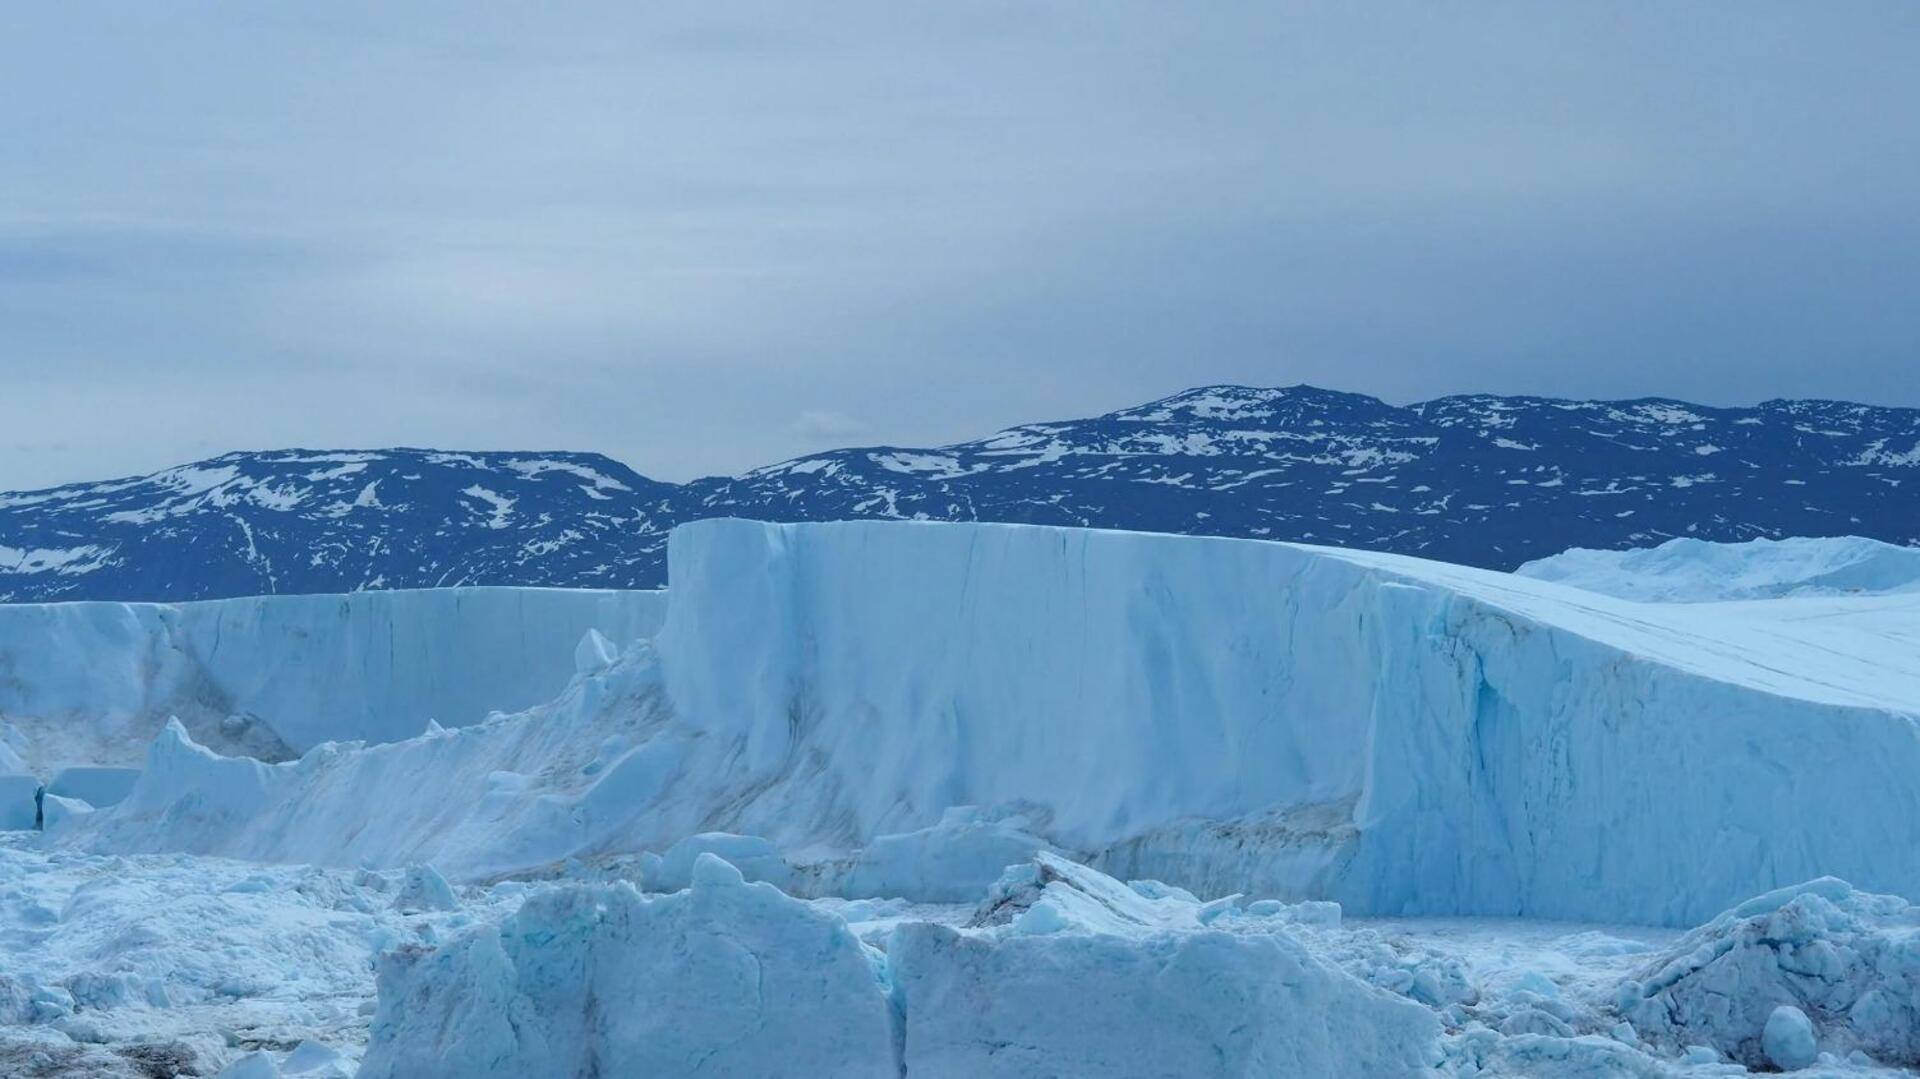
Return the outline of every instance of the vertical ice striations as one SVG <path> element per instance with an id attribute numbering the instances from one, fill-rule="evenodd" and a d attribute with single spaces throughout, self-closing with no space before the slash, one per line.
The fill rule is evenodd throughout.
<path id="1" fill-rule="evenodd" d="M 683 723 L 740 737 L 743 798 L 728 827 L 797 846 L 929 827 L 949 805 L 1018 806 L 1059 842 L 1116 869 L 1202 887 L 1330 896 L 1364 912 L 1461 912 L 1688 924 L 1757 891 L 1831 872 L 1874 890 L 1920 896 L 1920 867 L 1900 853 L 1920 843 L 1920 739 L 1911 709 L 1917 672 L 1894 639 L 1829 662 L 1816 650 L 1822 635 L 1913 620 L 1895 599 L 1819 600 L 1825 626 L 1795 618 L 1795 608 L 1640 605 L 1501 574 L 1400 558 L 1267 543 L 1015 526 L 845 523 L 792 526 L 714 520 L 681 527 L 670 544 L 674 601 L 658 643 L 668 693 Z"/>

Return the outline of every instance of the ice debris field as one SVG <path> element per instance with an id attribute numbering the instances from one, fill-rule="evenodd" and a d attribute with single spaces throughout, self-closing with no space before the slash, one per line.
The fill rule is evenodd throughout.
<path id="1" fill-rule="evenodd" d="M 714 519 L 674 530 L 666 594 L 483 589 L 191 603 L 0 605 L 0 957 L 0 1075 L 453 1076 L 1637 1076 L 1914 1074 L 1920 1062 L 1920 572 L 1907 550 L 1843 538 L 1564 554 L 1506 574 L 1410 558 L 1290 544 L 1022 526 L 876 522 L 782 525 Z"/>

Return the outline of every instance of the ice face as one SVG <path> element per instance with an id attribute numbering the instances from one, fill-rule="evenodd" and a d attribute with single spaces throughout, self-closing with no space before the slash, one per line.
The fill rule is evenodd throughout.
<path id="1" fill-rule="evenodd" d="M 1920 657 L 1905 645 L 1917 617 L 1898 597 L 1796 599 L 1733 605 L 1636 604 L 1524 578 L 1411 559 L 1277 544 L 1013 526 L 708 521 L 674 533 L 675 596 L 659 638 L 576 680 L 549 705 L 473 727 L 372 748 L 323 747 L 288 765 L 225 764 L 164 738 L 133 796 L 60 840 L 95 849 L 180 850 L 346 865 L 432 862 L 453 879 L 478 879 L 611 851 L 656 850 L 708 830 L 762 836 L 783 854 L 854 869 L 806 874 L 811 887 L 905 877 L 958 871 L 966 848 L 890 837 L 937 840 L 947 811 L 973 805 L 1019 825 L 981 837 L 1076 852 L 1121 876 L 1158 879 L 1202 893 L 1334 899 L 1356 914 L 1492 914 L 1690 925 L 1755 892 L 1830 873 L 1876 891 L 1920 897 L 1920 864 L 1901 853 L 1920 845 Z"/>
<path id="2" fill-rule="evenodd" d="M 273 596 L 173 604 L 92 603 L 0 605 L 0 705 L 0 716 L 18 728 L 10 750 L 31 758 L 22 764 L 50 774 L 65 764 L 134 764 L 168 717 L 179 716 L 200 742 L 231 752 L 280 760 L 328 740 L 384 742 L 416 736 L 432 718 L 448 726 L 477 723 L 491 711 L 525 709 L 562 691 L 579 660 L 576 645 L 590 631 L 624 644 L 653 634 L 664 617 L 663 593 L 494 588 L 466 588 L 321 596 Z"/>

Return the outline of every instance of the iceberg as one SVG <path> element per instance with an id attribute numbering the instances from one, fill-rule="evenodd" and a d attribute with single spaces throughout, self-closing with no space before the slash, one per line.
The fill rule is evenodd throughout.
<path id="1" fill-rule="evenodd" d="M 1277 543 L 1018 526 L 846 522 L 803 526 L 708 520 L 677 528 L 669 544 L 673 605 L 656 644 L 668 699 L 682 720 L 733 741 L 735 774 L 759 793 L 730 812 L 741 827 L 791 848 L 930 827 L 950 805 L 1021 806 L 1048 840 L 1122 876 L 1158 878 L 1208 895 L 1232 891 L 1335 900 L 1357 913 L 1468 913 L 1688 925 L 1754 892 L 1829 872 L 1896 895 L 1920 896 L 1920 865 L 1904 855 L 1920 838 L 1920 656 L 1910 646 L 1920 609 L 1907 597 L 1784 599 L 1771 611 L 1635 603 L 1495 572 L 1395 556 Z"/>
<path id="2" fill-rule="evenodd" d="M 76 766 L 61 769 L 47 785 L 46 790 L 48 794 L 84 801 L 96 807 L 103 807 L 115 804 L 124 799 L 137 781 L 140 770 L 133 768 L 102 766 Z"/>
<path id="3" fill-rule="evenodd" d="M 706 852 L 695 862 L 689 889 L 651 899 L 627 884 L 572 885 L 530 898 L 503 924 L 471 931 L 440 947 L 403 949 L 384 957 L 378 975 L 379 1001 L 360 1079 L 456 1079 L 484 1075 L 569 1076 L 626 1075 L 897 1076 L 895 1019 L 877 957 L 839 920 L 762 883 L 750 883 L 718 856 Z"/>
<path id="4" fill-rule="evenodd" d="M 768 883 L 783 890 L 792 890 L 792 870 L 771 843 L 760 837 L 734 835 L 718 831 L 690 836 L 676 843 L 662 855 L 643 854 L 639 861 L 641 882 L 648 891 L 667 892 L 683 890 L 690 886 L 696 862 L 703 854 L 715 854 L 741 873 L 746 880 Z"/>
<path id="5" fill-rule="evenodd" d="M 1692 926 L 1752 894 L 1826 874 L 1896 896 L 1920 899 L 1920 693 L 1920 600 L 1905 596 L 1817 596 L 1732 605 L 1640 603 L 1506 574 L 1402 557 L 1278 543 L 1023 526 L 853 522 L 791 526 L 718 519 L 679 527 L 671 540 L 672 601 L 659 634 L 577 674 L 555 700 L 519 714 L 379 746 L 323 746 L 274 766 L 219 757 L 178 727 L 162 734 L 128 800 L 76 822 L 54 840 L 100 852 L 177 850 L 270 860 L 395 867 L 429 861 L 454 880 L 477 881 L 671 845 L 705 831 L 762 837 L 796 869 L 796 887 L 832 891 L 878 872 L 891 891 L 969 863 L 926 859 L 962 826 L 947 813 L 962 807 L 1122 878 L 1151 878 L 1201 894 L 1333 900 L 1355 915 L 1452 913 Z"/>
<path id="6" fill-rule="evenodd" d="M 1672 1046 L 1704 1044 L 1749 1067 L 1800 1068 L 1812 1063 L 1820 1050 L 1842 1058 L 1859 1051 L 1880 1064 L 1920 1068 L 1920 908 L 1898 897 L 1861 892 L 1842 880 L 1823 877 L 1747 899 L 1685 935 L 1619 989 L 1619 1009 L 1647 1040 Z"/>
<path id="7" fill-rule="evenodd" d="M 904 1073 L 917 1076 L 1047 1075 L 1411 1077 L 1430 1074 L 1439 1057 L 1439 1022 L 1427 1008 L 1370 986 L 1315 957 L 1277 921 L 1232 933 L 1207 927 L 1208 907 L 1180 898 L 1147 899 L 1109 876 L 1043 853 L 1029 866 L 1014 867 L 988 898 L 971 929 L 909 921 L 892 932 L 886 956 L 905 1018 Z"/>
<path id="8" fill-rule="evenodd" d="M 973 901 L 998 879 L 1007 866 L 1022 863 L 1050 847 L 1044 839 L 1029 832 L 1025 818 L 987 819 L 976 806 L 961 806 L 948 808 L 935 826 L 911 832 L 877 836 L 865 845 L 833 891 L 845 897 L 894 897 L 922 903 L 961 903 Z"/>
<path id="9" fill-rule="evenodd" d="M 39 801 L 44 788 L 37 776 L 17 773 L 0 773 L 0 831 L 32 830 L 39 825 Z"/>
<path id="10" fill-rule="evenodd" d="M 1908 593 L 1920 591 L 1920 548 L 1901 546 L 1857 536 L 1822 538 L 1756 539 L 1744 542 L 1710 542 L 1683 536 L 1653 547 L 1618 550 L 1575 549 L 1524 564 L 1514 571 L 1518 576 L 1557 582 L 1621 598 L 1659 602 L 1701 602 L 1779 598 L 1784 596 Z"/>
<path id="11" fill-rule="evenodd" d="M 516 711 L 553 698 L 575 670 L 576 643 L 593 630 L 622 643 L 653 635 L 665 615 L 664 593 L 476 587 L 470 588 L 257 597 L 168 604 L 93 602 L 0 605 L 0 718 L 19 728 L 15 745 L 35 768 L 50 772 L 69 764 L 133 764 L 169 717 L 179 717 L 199 742 L 232 753 L 282 760 L 326 741 L 388 742 L 419 734 L 431 719 L 447 726 L 477 723 L 493 710 Z"/>

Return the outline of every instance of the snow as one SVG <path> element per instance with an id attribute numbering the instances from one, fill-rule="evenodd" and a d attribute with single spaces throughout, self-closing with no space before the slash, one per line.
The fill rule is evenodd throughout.
<path id="1" fill-rule="evenodd" d="M 96 545 L 85 545 L 69 548 L 17 548 L 0 544 L 0 571 L 22 574 L 52 572 L 58 574 L 74 574 L 90 572 L 101 567 L 114 552 L 113 548 Z"/>
<path id="2" fill-rule="evenodd" d="M 492 529 L 505 529 L 511 524 L 512 508 L 518 499 L 513 497 L 502 495 L 477 483 L 462 490 L 461 493 L 484 503 L 489 507 L 489 515 L 485 526 Z"/>
<path id="3" fill-rule="evenodd" d="M 1522 565 L 1516 572 L 1519 576 L 1558 582 L 1621 598 L 1661 602 L 1695 602 L 1819 595 L 1894 594 L 1920 592 L 1920 550 L 1851 536 L 1827 538 L 1758 539 L 1741 543 L 1715 543 L 1682 537 L 1656 547 L 1614 551 L 1577 549 Z"/>
<path id="4" fill-rule="evenodd" d="M 49 773 L 66 764 L 134 764 L 169 716 L 179 716 L 200 741 L 231 751 L 281 758 L 329 740 L 389 741 L 417 734 L 431 717 L 448 726 L 478 722 L 491 710 L 527 708 L 560 692 L 573 669 L 575 643 L 592 628 L 622 643 L 653 634 L 664 617 L 664 593 L 541 589 L 467 588 L 322 596 L 278 596 L 172 604 L 98 603 L 0 604 L 0 717 L 19 730 L 11 742 L 32 770 Z"/>

